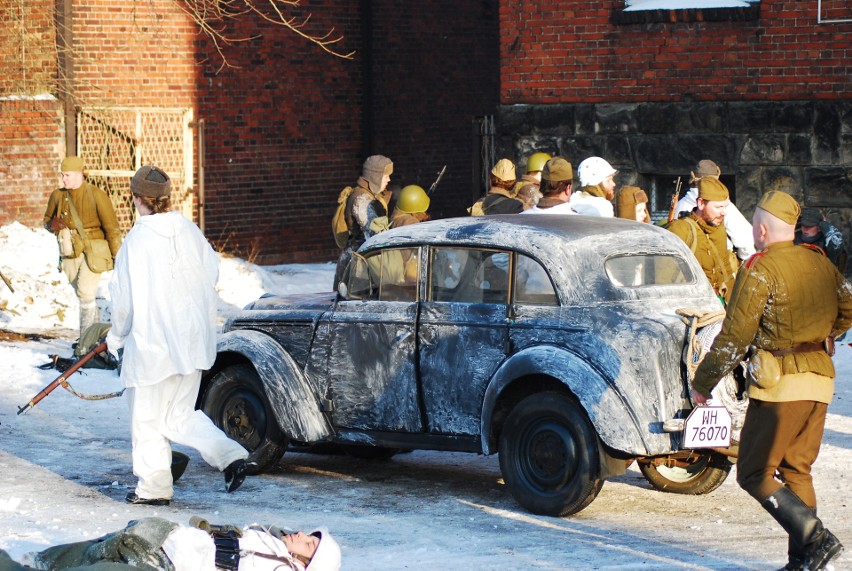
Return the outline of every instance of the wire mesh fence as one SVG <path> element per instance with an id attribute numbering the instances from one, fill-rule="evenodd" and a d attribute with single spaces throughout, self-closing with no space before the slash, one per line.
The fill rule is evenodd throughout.
<path id="1" fill-rule="evenodd" d="M 83 158 L 87 171 L 87 179 L 107 192 L 112 199 L 123 235 L 129 230 L 134 221 L 135 212 L 129 190 L 131 176 L 143 165 L 156 165 L 165 171 L 172 180 L 172 206 L 191 219 L 193 208 L 192 134 L 191 126 L 194 115 L 190 109 L 109 107 L 84 107 L 77 112 L 77 153 Z"/>

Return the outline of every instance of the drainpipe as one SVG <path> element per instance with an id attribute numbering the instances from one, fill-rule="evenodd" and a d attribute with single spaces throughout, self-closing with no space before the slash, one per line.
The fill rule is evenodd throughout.
<path id="1" fill-rule="evenodd" d="M 373 78 L 372 63 L 373 5 L 371 0 L 361 0 L 361 30 L 362 42 L 361 57 L 363 100 L 362 105 L 362 160 L 373 153 L 373 134 L 372 130 L 373 118 Z"/>
<path id="2" fill-rule="evenodd" d="M 59 54 L 59 62 L 61 78 L 60 87 L 64 91 L 65 141 L 66 155 L 77 155 L 77 143 L 76 114 L 74 92 L 74 52 L 73 29 L 73 0 L 63 0 L 61 12 L 57 12 L 56 41 Z"/>
<path id="3" fill-rule="evenodd" d="M 205 120 L 202 118 L 197 121 L 198 133 L 198 217 L 199 227 L 202 233 L 206 235 L 205 230 L 205 138 Z"/>

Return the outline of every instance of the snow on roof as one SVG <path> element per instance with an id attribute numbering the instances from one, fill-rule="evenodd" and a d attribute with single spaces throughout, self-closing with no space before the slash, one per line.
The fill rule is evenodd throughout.
<path id="1" fill-rule="evenodd" d="M 716 8 L 745 8 L 760 0 L 627 0 L 625 11 L 668 10 L 703 9 Z"/>

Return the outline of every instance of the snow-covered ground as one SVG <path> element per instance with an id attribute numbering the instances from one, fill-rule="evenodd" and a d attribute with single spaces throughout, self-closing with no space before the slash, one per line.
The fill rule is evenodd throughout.
<path id="1" fill-rule="evenodd" d="M 786 562 L 786 540 L 782 530 L 735 482 L 735 468 L 721 488 L 706 496 L 683 496 L 653 491 L 635 467 L 605 484 L 598 498 L 580 514 L 569 518 L 536 517 L 522 510 L 504 489 L 496 457 L 420 451 L 399 455 L 388 461 L 357 460 L 346 456 L 288 451 L 273 472 L 249 479 L 237 493 L 226 495 L 220 474 L 205 464 L 193 450 L 187 474 L 177 483 L 173 505 L 163 508 L 125 505 L 123 498 L 135 483 L 130 464 L 129 422 L 125 400 L 83 401 L 60 389 L 28 413 L 19 417 L 16 410 L 58 374 L 36 368 L 54 353 L 69 357 L 77 326 L 77 304 L 71 288 L 56 268 L 56 246 L 50 233 L 14 224 L 0 228 L 0 269 L 12 282 L 15 294 L 0 284 L 0 329 L 45 336 L 35 340 L 11 338 L 0 343 L 0 548 L 17 558 L 46 546 L 96 537 L 123 527 L 129 520 L 156 514 L 184 524 L 194 514 L 218 523 L 269 523 L 306 530 L 325 524 L 342 544 L 345 570 L 392 569 L 774 569 Z M 837 394 L 829 412 L 823 446 L 814 474 L 822 519 L 846 545 L 852 547 L 852 519 L 849 508 L 852 485 L 852 348 L 842 343 L 835 358 L 838 371 Z M 335 270 L 331 263 L 259 267 L 234 258 L 222 258 L 219 287 L 222 316 L 265 292 L 292 293 L 328 290 Z M 75 389 L 88 394 L 118 390 L 115 372 L 88 370 L 69 379 Z M 839 560 L 836 569 L 852 569 L 852 553 Z M 106 296 L 107 275 L 100 290 Z M 106 318 L 108 301 L 101 302 Z"/>

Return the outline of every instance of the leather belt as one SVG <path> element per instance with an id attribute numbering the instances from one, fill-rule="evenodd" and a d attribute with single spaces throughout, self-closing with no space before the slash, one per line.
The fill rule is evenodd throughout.
<path id="1" fill-rule="evenodd" d="M 805 343 L 801 343 L 785 349 L 779 349 L 769 350 L 770 353 L 777 357 L 781 357 L 795 353 L 804 353 L 820 351 L 825 351 L 826 349 L 824 343 L 810 342 Z"/>

